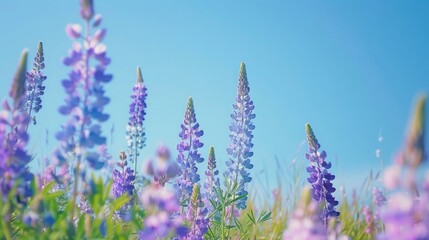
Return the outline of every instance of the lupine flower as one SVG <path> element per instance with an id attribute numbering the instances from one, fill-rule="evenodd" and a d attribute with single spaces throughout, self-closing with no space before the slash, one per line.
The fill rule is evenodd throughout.
<path id="1" fill-rule="evenodd" d="M 199 130 L 199 125 L 197 122 L 192 98 L 190 97 L 188 100 L 183 124 L 181 124 L 181 132 L 178 134 L 181 139 L 180 143 L 176 146 L 179 153 L 177 159 L 179 165 L 181 170 L 177 179 L 177 183 L 179 188 L 179 199 L 181 203 L 186 202 L 190 197 L 192 193 L 193 184 L 198 182 L 200 180 L 200 176 L 197 172 L 198 168 L 197 169 L 196 163 L 202 163 L 204 160 L 198 151 L 199 148 L 203 147 L 203 143 L 198 139 L 205 133 L 201 130 Z"/>
<path id="2" fill-rule="evenodd" d="M 376 206 L 379 207 L 385 204 L 387 200 L 382 191 L 375 187 L 373 189 L 373 201 Z"/>
<path id="3" fill-rule="evenodd" d="M 255 127 L 252 122 L 256 115 L 252 113 L 254 109 L 254 105 L 250 98 L 249 93 L 250 90 L 246 72 L 245 64 L 241 63 L 240 68 L 236 101 L 233 105 L 233 113 L 231 114 L 232 122 L 230 126 L 230 138 L 231 142 L 227 148 L 227 152 L 229 156 L 229 160 L 226 161 L 227 168 L 226 175 L 231 183 L 237 183 L 239 187 L 237 191 L 238 196 L 246 195 L 246 197 L 242 198 L 236 202 L 236 206 L 240 209 L 244 209 L 246 207 L 247 195 L 248 193 L 245 189 L 245 185 L 251 181 L 252 179 L 248 170 L 253 168 L 253 166 L 250 162 L 250 158 L 254 155 L 251 150 L 253 146 L 252 139 L 253 137 L 252 132 Z"/>
<path id="4" fill-rule="evenodd" d="M 111 81 L 112 75 L 105 73 L 106 66 L 110 63 L 110 59 L 106 55 L 106 46 L 94 35 L 84 35 L 81 43 L 76 38 L 73 43 L 73 47 L 68 56 L 62 60 L 64 64 L 73 68 L 69 74 L 68 78 L 61 82 L 67 95 L 65 99 L 65 104 L 58 109 L 61 114 L 69 117 L 61 127 L 61 130 L 55 135 L 61 146 L 54 153 L 54 157 L 57 165 L 61 166 L 66 162 L 73 159 L 76 159 L 76 166 L 86 162 L 92 169 L 100 169 L 104 166 L 104 162 L 100 158 L 100 153 L 92 149 L 97 146 L 105 144 L 106 139 L 101 133 L 101 127 L 99 123 L 105 122 L 110 116 L 103 112 L 105 106 L 109 103 L 110 99 L 104 95 L 105 91 L 103 85 Z M 81 13 L 83 18 L 88 21 L 92 18 L 93 10 L 92 1 L 81 0 Z M 91 30 L 89 22 L 87 23 L 87 33 L 90 34 Z"/>
<path id="5" fill-rule="evenodd" d="M 47 77 L 43 75 L 42 71 L 45 66 L 44 61 L 43 50 L 43 46 L 42 42 L 39 42 L 37 53 L 34 59 L 33 67 L 32 71 L 26 73 L 26 97 L 25 108 L 31 118 L 32 112 L 33 111 L 37 113 L 42 107 L 41 102 L 42 104 L 41 96 L 44 95 L 45 86 L 43 84 Z M 33 118 L 33 124 L 37 124 L 34 116 Z"/>
<path id="6" fill-rule="evenodd" d="M 15 103 L 15 105 L 20 104 L 21 104 L 20 100 L 25 94 L 25 90 L 26 72 L 27 64 L 28 50 L 24 49 L 21 55 L 16 72 L 13 78 L 13 79 L 9 93 L 9 95 Z"/>
<path id="7" fill-rule="evenodd" d="M 78 208 L 79 208 L 81 213 L 87 214 L 91 215 L 95 213 L 94 212 L 89 203 L 88 199 L 83 195 L 82 195 L 78 204 Z"/>
<path id="8" fill-rule="evenodd" d="M 428 181 L 421 186 L 416 181 L 417 176 L 416 171 L 418 166 L 424 161 L 426 154 L 423 141 L 425 137 L 425 128 L 424 124 L 425 118 L 425 103 L 426 97 L 422 96 L 418 101 L 411 127 L 406 139 L 406 147 L 395 161 L 394 164 L 385 171 L 383 179 L 383 183 L 389 188 L 396 191 L 388 198 L 387 204 L 383 205 L 380 210 L 379 216 L 384 225 L 384 231 L 377 238 L 381 240 L 388 239 L 403 239 L 412 240 L 429 239 L 429 196 Z M 400 176 L 402 172 L 409 173 L 404 177 Z"/>
<path id="9" fill-rule="evenodd" d="M 17 106 L 11 107 L 7 101 L 3 101 L 3 109 L 0 113 L 0 191 L 2 192 L 3 200 L 5 200 L 12 189 L 12 188 L 16 188 L 15 193 L 18 197 L 18 201 L 25 202 L 25 199 L 33 195 L 30 184 L 34 176 L 28 169 L 28 165 L 31 160 L 31 156 L 26 151 L 26 147 L 29 137 L 26 129 L 30 120 L 28 113 L 22 110 Z"/>
<path id="10" fill-rule="evenodd" d="M 146 161 L 145 165 L 144 170 L 147 174 L 153 176 L 153 180 L 152 185 L 160 187 L 164 187 L 166 183 L 170 181 L 173 178 L 177 176 L 181 172 L 180 168 L 176 162 L 170 162 L 170 153 L 167 147 L 163 145 L 159 145 L 157 148 L 157 161 L 150 160 Z"/>
<path id="11" fill-rule="evenodd" d="M 288 221 L 287 227 L 283 234 L 283 240 L 325 240 L 329 239 L 336 240 L 348 239 L 348 237 L 339 233 L 339 228 L 335 224 L 326 226 L 320 221 L 320 217 L 321 213 L 320 204 L 312 199 L 309 189 L 304 189 L 297 207 Z"/>
<path id="12" fill-rule="evenodd" d="M 169 236 L 174 236 L 181 237 L 187 235 L 187 228 L 183 226 L 183 217 L 176 215 L 180 209 L 178 200 L 175 194 L 172 190 L 165 188 L 161 188 L 150 186 L 144 189 L 141 196 L 142 204 L 146 207 L 148 214 L 144 221 L 144 227 L 140 232 L 138 238 L 139 240 L 154 239 L 165 238 Z M 173 217 L 175 214 L 177 217 Z"/>
<path id="13" fill-rule="evenodd" d="M 119 156 L 120 162 L 117 163 L 119 170 L 115 169 L 113 172 L 113 188 L 112 195 L 114 199 L 126 194 L 131 197 L 134 193 L 134 185 L 135 177 L 134 172 L 131 168 L 127 167 L 126 155 L 125 152 L 121 152 Z M 130 201 L 120 210 L 116 213 L 119 218 L 125 220 L 127 212 L 130 211 L 132 203 Z"/>
<path id="14" fill-rule="evenodd" d="M 412 195 L 401 192 L 397 192 L 390 196 L 388 203 L 380 210 L 380 217 L 384 225 L 384 231 L 380 234 L 378 239 L 382 240 L 393 239 L 401 239 L 412 240 L 429 239 L 429 194 L 425 191 L 419 199 L 414 198 Z"/>
<path id="15" fill-rule="evenodd" d="M 373 212 L 368 206 L 364 206 L 362 210 L 364 218 L 365 218 L 366 225 L 365 232 L 367 234 L 373 234 L 375 231 L 376 226 L 375 224 L 375 220 Z"/>
<path id="16" fill-rule="evenodd" d="M 213 147 L 210 147 L 209 152 L 208 161 L 207 159 L 208 165 L 207 169 L 205 172 L 206 178 L 204 186 L 205 191 L 204 196 L 204 203 L 210 213 L 211 212 L 213 211 L 213 206 L 210 201 L 211 200 L 215 202 L 217 202 L 218 198 L 216 193 L 214 189 L 220 188 L 220 184 L 218 176 L 219 172 L 216 168 L 216 161 L 214 149 Z"/>
<path id="17" fill-rule="evenodd" d="M 338 201 L 336 201 L 332 194 L 336 190 L 331 182 L 331 181 L 335 179 L 334 175 L 328 172 L 331 167 L 331 163 L 325 161 L 327 155 L 325 151 L 319 152 L 320 146 L 316 138 L 310 125 L 306 123 L 306 129 L 309 151 L 305 156 L 310 161 L 310 165 L 306 168 L 308 173 L 310 173 L 310 177 L 306 180 L 311 184 L 312 188 L 312 193 L 313 199 L 320 203 L 324 206 L 323 211 L 321 216 L 325 225 L 327 224 L 328 218 L 333 217 L 338 217 L 340 213 L 335 210 L 335 206 L 338 206 Z"/>
<path id="18" fill-rule="evenodd" d="M 204 234 L 208 231 L 209 218 L 206 218 L 207 212 L 207 208 L 205 208 L 204 204 L 201 198 L 200 189 L 199 184 L 194 184 L 193 191 L 189 204 L 188 211 L 186 214 L 186 219 L 190 225 L 188 235 L 180 239 L 187 240 L 199 240 L 204 238 Z"/>
<path id="19" fill-rule="evenodd" d="M 133 88 L 133 92 L 131 96 L 132 102 L 129 107 L 129 112 L 130 116 L 126 131 L 126 137 L 128 148 L 128 154 L 130 158 L 131 162 L 135 163 L 135 172 L 137 168 L 137 159 L 139 155 L 139 149 L 142 149 L 145 145 L 145 134 L 143 126 L 143 122 L 145 118 L 146 112 L 145 113 L 146 105 L 147 90 L 144 84 L 140 67 L 137 67 L 137 82 Z"/>

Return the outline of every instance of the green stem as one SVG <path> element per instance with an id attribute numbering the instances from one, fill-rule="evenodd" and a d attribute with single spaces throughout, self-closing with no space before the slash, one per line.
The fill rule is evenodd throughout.
<path id="1" fill-rule="evenodd" d="M 4 234 L 6 239 L 9 240 L 11 240 L 12 239 L 10 233 L 8 226 L 7 226 L 5 221 L 4 220 L 3 218 L 2 222 L 3 234 Z"/>
<path id="2" fill-rule="evenodd" d="M 221 224 L 221 238 L 222 240 L 226 239 L 224 235 L 225 231 L 225 213 L 226 209 L 224 205 L 222 209 Z"/>

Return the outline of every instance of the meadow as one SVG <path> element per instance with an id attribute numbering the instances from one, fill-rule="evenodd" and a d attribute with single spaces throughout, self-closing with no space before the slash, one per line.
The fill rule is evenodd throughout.
<path id="1" fill-rule="evenodd" d="M 0 112 L 0 239 L 223 239 L 281 239 L 285 240 L 386 239 L 422 240 L 429 239 L 429 173 L 422 166 L 427 159 L 426 140 L 426 94 L 417 95 L 402 145 L 394 159 L 387 160 L 381 172 L 366 172 L 367 178 L 357 190 L 337 186 L 334 163 L 312 123 L 302 123 L 302 135 L 306 137 L 305 172 L 300 166 L 276 161 L 277 172 L 268 174 L 277 176 L 276 187 L 267 186 L 258 192 L 249 185 L 256 180 L 251 171 L 259 163 L 254 156 L 254 135 L 257 103 L 252 100 L 252 81 L 248 77 L 245 62 L 237 63 L 236 95 L 231 107 L 230 126 L 223 133 L 229 136 L 230 144 L 226 146 L 227 160 L 218 158 L 216 152 L 226 150 L 209 147 L 209 152 L 202 152 L 204 131 L 198 120 L 198 113 L 206 110 L 197 108 L 191 96 L 183 104 L 183 120 L 177 123 L 177 149 L 170 149 L 164 145 L 158 145 L 154 159 L 141 159 L 147 143 L 145 124 L 150 89 L 146 85 L 141 68 L 137 65 L 134 86 L 129 87 L 128 123 L 123 128 L 125 149 L 118 153 L 110 152 L 103 126 L 110 117 L 106 107 L 115 96 L 107 96 L 105 88 L 114 78 L 109 69 L 111 61 L 103 42 L 108 32 L 103 26 L 103 17 L 95 11 L 93 0 L 80 0 L 80 23 L 66 25 L 65 32 L 72 42 L 72 47 L 61 62 L 69 71 L 61 82 L 64 99 L 58 106 L 58 113 L 44 113 L 45 92 L 54 91 L 44 86 L 51 78 L 43 73 L 51 66 L 45 64 L 44 53 L 51 48 L 40 41 L 35 52 L 23 51 L 13 77 L 10 81 L 8 96 L 4 96 Z M 37 157 L 36 150 L 29 148 L 30 130 L 35 128 L 52 114 L 60 114 L 65 120 L 55 134 L 55 147 L 47 157 L 40 169 L 29 168 Z M 225 165 L 225 171 L 220 171 L 219 165 Z"/>

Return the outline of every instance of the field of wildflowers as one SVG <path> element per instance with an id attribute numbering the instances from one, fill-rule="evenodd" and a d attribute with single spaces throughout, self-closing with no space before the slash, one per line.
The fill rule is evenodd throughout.
<path id="1" fill-rule="evenodd" d="M 256 204 L 249 187 L 252 177 L 250 171 L 257 162 L 253 157 L 253 135 L 256 103 L 251 98 L 251 84 L 248 80 L 245 63 L 240 63 L 235 101 L 232 105 L 229 132 L 230 143 L 226 148 L 228 160 L 216 159 L 216 151 L 225 151 L 210 147 L 208 153 L 201 152 L 203 131 L 197 120 L 197 111 L 192 98 L 188 98 L 178 135 L 180 139 L 174 152 L 160 144 L 155 160 L 144 160 L 143 171 L 136 168 L 146 143 L 145 128 L 146 102 L 148 95 L 141 69 L 137 66 L 136 83 L 130 90 L 129 119 L 124 129 L 127 149 L 119 153 L 109 153 L 101 126 L 110 118 L 104 109 L 111 99 L 106 95 L 104 86 L 114 79 L 108 68 L 110 61 L 103 41 L 107 31 L 102 26 L 102 16 L 95 13 L 93 0 L 80 0 L 80 14 L 83 24 L 68 24 L 65 31 L 73 42 L 68 54 L 62 61 L 70 70 L 62 84 L 65 93 L 64 101 L 57 110 L 66 119 L 55 135 L 57 145 L 41 171 L 33 172 L 28 165 L 35 157 L 28 147 L 28 128 L 37 128 L 37 123 L 43 120 L 43 106 L 45 87 L 44 82 L 50 79 L 45 74 L 44 51 L 50 49 L 40 41 L 31 67 L 27 67 L 28 52 L 24 51 L 10 85 L 9 95 L 2 102 L 0 117 L 0 239 L 209 239 L 294 239 L 298 240 L 337 239 L 395 239 L 418 240 L 429 239 L 429 174 L 420 169 L 427 156 L 425 147 L 426 95 L 421 95 L 417 100 L 403 145 L 395 159 L 380 173 L 368 176 L 364 184 L 365 189 L 373 189 L 360 194 L 347 195 L 335 185 L 335 172 L 331 171 L 332 164 L 310 124 L 303 123 L 303 132 L 306 136 L 308 145 L 305 182 L 300 180 L 301 176 L 294 174 L 294 184 L 287 192 L 280 186 L 285 173 L 279 173 L 279 185 L 265 203 Z M 221 173 L 216 167 L 225 163 L 227 171 Z M 204 169 L 204 176 L 199 176 L 198 169 Z"/>

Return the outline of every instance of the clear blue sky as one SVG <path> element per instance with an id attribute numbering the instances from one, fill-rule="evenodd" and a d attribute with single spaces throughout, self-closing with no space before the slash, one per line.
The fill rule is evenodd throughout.
<path id="1" fill-rule="evenodd" d="M 378 170 L 380 165 L 374 151 L 381 147 L 383 160 L 389 161 L 401 145 L 411 106 L 416 93 L 429 90 L 429 2 L 424 1 L 234 1 L 95 1 L 96 11 L 104 16 L 102 25 L 109 30 L 105 41 L 112 62 L 107 71 L 114 74 L 114 81 L 107 86 L 107 94 L 113 99 L 106 110 L 112 115 L 104 130 L 108 136 L 111 125 L 116 125 L 113 139 L 109 138 L 109 146 L 114 157 L 125 146 L 124 137 L 131 91 L 136 78 L 134 69 L 140 64 L 149 93 L 146 126 L 148 141 L 143 153 L 144 158 L 153 156 L 157 143 L 164 143 L 171 147 L 174 154 L 187 97 L 192 95 L 195 103 L 197 118 L 205 132 L 203 154 L 207 155 L 209 145 L 215 147 L 219 166 L 224 166 L 228 141 L 228 127 L 235 94 L 240 61 L 245 61 L 256 113 L 254 139 L 253 176 L 264 170 L 275 173 L 275 155 L 287 166 L 295 157 L 298 163 L 305 163 L 306 145 L 299 147 L 305 138 L 304 123 L 311 123 L 321 145 L 328 153 L 328 159 L 335 163 L 336 185 L 359 186 L 371 169 Z M 69 69 L 62 65 L 60 59 L 66 55 L 71 43 L 64 31 L 66 23 L 81 23 L 78 1 L 30 0 L 1 1 L 0 36 L 0 96 L 6 96 L 21 50 L 27 46 L 32 59 L 39 40 L 44 42 L 46 63 L 47 87 L 38 125 L 31 128 L 32 140 L 31 148 L 39 157 L 50 152 L 55 143 L 53 135 L 64 119 L 57 114 L 57 109 L 63 101 L 64 93 L 59 82 L 66 77 Z M 49 145 L 45 147 L 45 129 L 49 130 Z M 381 130 L 383 142 L 377 142 Z"/>

